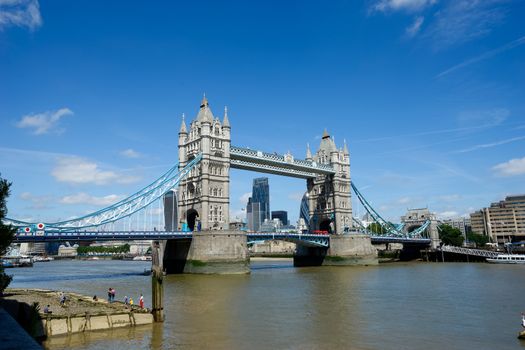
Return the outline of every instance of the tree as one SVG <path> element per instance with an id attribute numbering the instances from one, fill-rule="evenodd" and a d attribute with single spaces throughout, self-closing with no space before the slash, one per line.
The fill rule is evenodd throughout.
<path id="1" fill-rule="evenodd" d="M 438 225 L 439 235 L 439 236 L 444 245 L 461 246 L 462 246 L 464 239 L 460 230 L 449 225 L 443 224 L 439 226 Z"/>
<path id="2" fill-rule="evenodd" d="M 7 212 L 6 200 L 9 195 L 11 183 L 4 179 L 0 177 L 0 255 L 4 254 L 11 243 L 13 239 L 16 229 L 10 226 L 2 224 Z M 4 290 L 9 284 L 12 278 L 11 276 L 5 274 L 2 266 L 0 266 L 0 296 Z"/>
<path id="3" fill-rule="evenodd" d="M 372 222 L 374 223 L 369 224 L 367 228 L 367 230 L 378 234 L 383 234 L 387 232 L 387 230 L 380 224 L 376 222 Z"/>
<path id="4" fill-rule="evenodd" d="M 476 247 L 481 247 L 485 245 L 485 244 L 489 242 L 489 237 L 485 235 L 480 234 L 473 232 L 471 232 L 467 234 L 467 238 L 469 242 L 471 242 L 475 243 Z"/>

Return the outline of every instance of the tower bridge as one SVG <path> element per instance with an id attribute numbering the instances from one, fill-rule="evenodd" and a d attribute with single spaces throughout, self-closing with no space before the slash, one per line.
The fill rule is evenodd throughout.
<path id="1" fill-rule="evenodd" d="M 350 181 L 350 156 L 346 142 L 339 149 L 326 130 L 315 154 L 307 146 L 305 159 L 298 159 L 289 153 L 281 155 L 231 145 L 231 128 L 226 107 L 222 121 L 215 117 L 205 96 L 196 117 L 187 125 L 183 115 L 178 135 L 178 155 L 179 163 L 150 184 L 127 198 L 93 213 L 65 221 L 42 223 L 43 230 L 35 223 L 11 219 L 4 221 L 20 228 L 15 240 L 21 242 L 100 240 L 153 240 L 159 266 L 170 272 L 221 273 L 244 273 L 249 271 L 249 259 L 247 245 L 266 240 L 277 239 L 295 242 L 298 248 L 294 261 L 297 266 L 310 265 L 334 265 L 377 264 L 377 253 L 372 244 L 394 242 L 427 245 L 432 241 L 424 235 L 431 221 L 420 220 L 418 228 L 409 233 L 401 227 L 384 220 Z M 247 233 L 229 230 L 230 172 L 232 168 L 280 175 L 302 179 L 306 182 L 306 203 L 301 206 L 301 212 L 307 219 L 309 232 L 285 233 Z M 382 235 L 372 234 L 355 223 L 352 213 L 351 189 L 369 214 L 386 229 Z M 163 219 L 154 219 L 152 213 L 166 211 L 166 202 L 162 200 L 167 192 L 174 201 L 170 204 L 176 211 L 169 222 Z M 177 192 L 175 202 L 174 188 Z"/>

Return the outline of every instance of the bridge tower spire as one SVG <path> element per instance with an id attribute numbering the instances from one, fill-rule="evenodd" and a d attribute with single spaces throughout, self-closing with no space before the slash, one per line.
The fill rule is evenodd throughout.
<path id="1" fill-rule="evenodd" d="M 304 158 L 308 161 L 311 161 L 312 160 L 312 156 L 309 143 L 307 143 L 307 145 L 306 158 Z"/>

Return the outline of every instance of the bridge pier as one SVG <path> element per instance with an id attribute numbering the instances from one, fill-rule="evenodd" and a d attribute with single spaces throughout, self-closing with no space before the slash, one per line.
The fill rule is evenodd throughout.
<path id="1" fill-rule="evenodd" d="M 168 241 L 164 261 L 167 273 L 222 274 L 245 274 L 250 272 L 250 266 L 246 235 L 238 231 L 216 231 L 210 231 L 194 232 L 191 241 L 184 240 L 180 241 Z"/>
<path id="2" fill-rule="evenodd" d="M 378 265 L 377 251 L 371 242 L 370 237 L 366 235 L 349 234 L 347 235 L 330 235 L 330 248 L 312 247 L 302 246 L 298 245 L 296 253 L 294 256 L 294 266 L 300 267 L 303 266 L 341 266 L 364 265 Z"/>

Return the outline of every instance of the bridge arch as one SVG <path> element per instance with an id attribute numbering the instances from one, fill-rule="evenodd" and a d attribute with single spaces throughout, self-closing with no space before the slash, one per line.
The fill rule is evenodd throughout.
<path id="1" fill-rule="evenodd" d="M 194 231 L 197 230 L 197 220 L 199 217 L 197 210 L 193 209 L 189 209 L 186 214 L 186 220 L 188 227 L 190 231 Z"/>
<path id="2" fill-rule="evenodd" d="M 319 228 L 320 231 L 325 231 L 331 234 L 333 230 L 332 229 L 332 225 L 333 225 L 330 219 L 327 218 L 320 221 Z"/>

